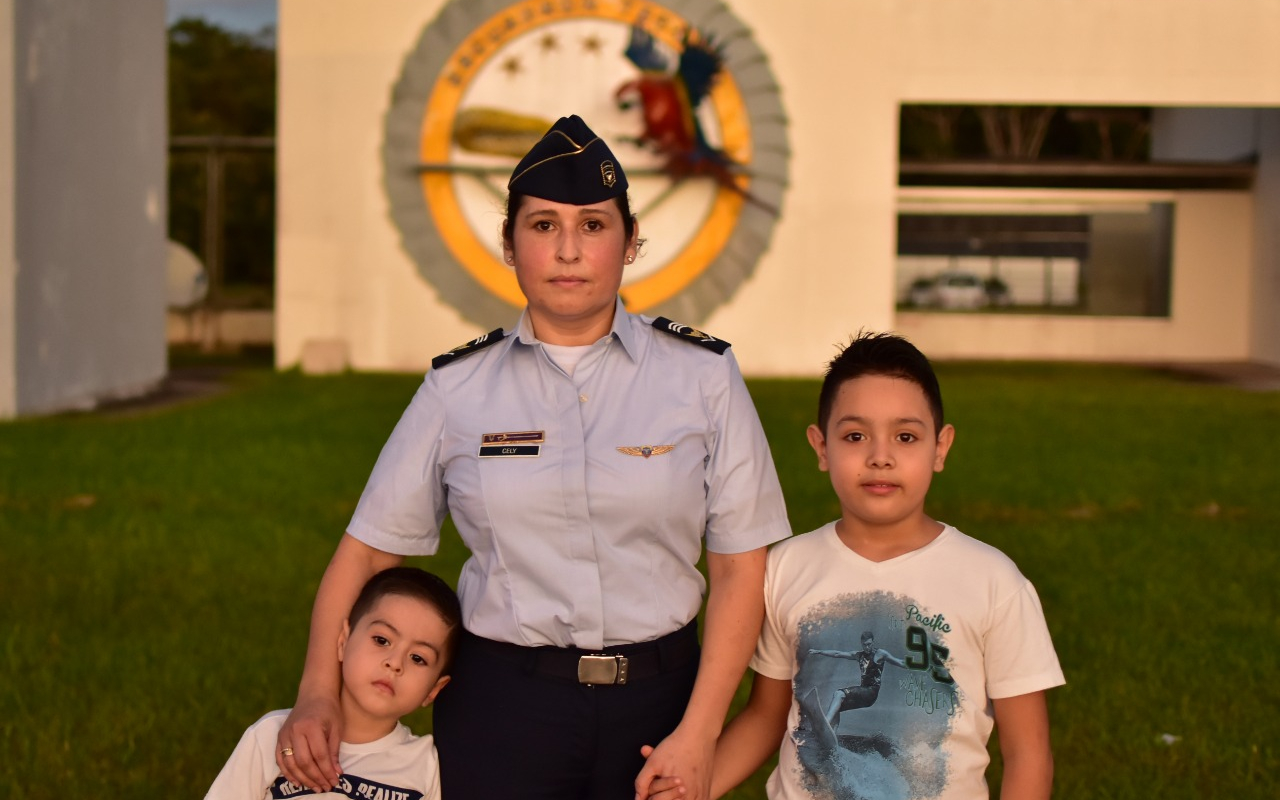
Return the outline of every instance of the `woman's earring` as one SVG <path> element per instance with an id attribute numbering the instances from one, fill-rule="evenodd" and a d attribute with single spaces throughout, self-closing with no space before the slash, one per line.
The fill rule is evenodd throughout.
<path id="1" fill-rule="evenodd" d="M 626 259 L 626 263 L 630 264 L 634 262 L 636 256 L 632 255 L 628 255 Z"/>

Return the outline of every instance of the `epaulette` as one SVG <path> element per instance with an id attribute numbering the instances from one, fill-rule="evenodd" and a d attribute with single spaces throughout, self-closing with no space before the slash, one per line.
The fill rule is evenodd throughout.
<path id="1" fill-rule="evenodd" d="M 705 347 L 721 355 L 730 347 L 730 343 L 716 338 L 706 333 L 689 326 L 670 320 L 664 317 L 656 317 L 651 324 L 659 330 L 682 339 Z"/>
<path id="2" fill-rule="evenodd" d="M 432 359 L 431 365 L 433 369 L 439 369 L 465 356 L 483 349 L 502 340 L 506 334 L 502 328 L 498 328 L 451 350 Z"/>

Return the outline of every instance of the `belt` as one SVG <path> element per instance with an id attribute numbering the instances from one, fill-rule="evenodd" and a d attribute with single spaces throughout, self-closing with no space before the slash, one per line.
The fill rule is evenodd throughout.
<path id="1" fill-rule="evenodd" d="M 696 619 L 675 632 L 647 642 L 607 647 L 600 650 L 590 650 L 549 646 L 530 647 L 491 640 L 463 631 L 463 647 L 521 666 L 528 672 L 542 676 L 590 685 L 620 685 L 653 677 L 685 666 L 700 655 Z"/>

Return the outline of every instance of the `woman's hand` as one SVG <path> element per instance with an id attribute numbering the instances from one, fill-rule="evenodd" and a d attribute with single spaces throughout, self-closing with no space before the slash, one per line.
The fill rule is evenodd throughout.
<path id="1" fill-rule="evenodd" d="M 636 798 L 646 798 L 652 790 L 651 784 L 658 776 L 682 779 L 688 800 L 708 800 L 716 743 L 731 701 L 759 637 L 764 614 L 763 588 L 767 549 L 761 548 L 737 554 L 707 553 L 709 587 L 699 672 L 682 721 L 654 750 L 635 781 Z"/>
<path id="2" fill-rule="evenodd" d="M 649 784 L 648 793 L 648 800 L 685 800 L 686 790 L 680 777 L 658 776 Z M 647 760 L 653 753 L 655 748 L 645 744 L 641 749 L 642 756 Z"/>
<path id="3" fill-rule="evenodd" d="M 677 800 L 708 800 L 716 742 L 714 737 L 688 736 L 678 727 L 655 748 L 646 746 L 641 749 L 647 760 L 635 783 L 637 800 Z"/>
<path id="4" fill-rule="evenodd" d="M 283 775 L 290 781 L 319 793 L 325 792 L 336 785 L 341 772 L 338 759 L 342 728 L 341 711 L 336 697 L 317 696 L 305 699 L 301 697 L 287 718 L 278 736 L 276 755 L 276 761 Z"/>

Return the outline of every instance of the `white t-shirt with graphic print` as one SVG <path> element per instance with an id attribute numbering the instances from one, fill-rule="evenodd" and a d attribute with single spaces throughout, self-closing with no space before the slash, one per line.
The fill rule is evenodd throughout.
<path id="1" fill-rule="evenodd" d="M 984 774 L 989 761 L 986 744 L 994 725 L 991 699 L 1018 696 L 1065 683 L 1035 589 L 1005 554 L 948 526 L 927 546 L 883 562 L 871 562 L 845 546 L 832 524 L 778 544 L 770 552 L 766 576 L 766 622 L 750 667 L 763 676 L 792 682 L 793 698 L 777 767 L 766 785 L 770 800 L 813 800 L 825 798 L 976 800 L 989 797 Z"/>
<path id="2" fill-rule="evenodd" d="M 212 785 L 204 800 L 258 800 L 304 796 L 308 798 L 350 798 L 354 800 L 440 800 L 439 765 L 433 736 L 416 736 L 400 722 L 390 734 L 373 742 L 361 744 L 340 743 L 339 760 L 343 773 L 333 791 L 315 795 L 282 777 L 275 761 L 277 736 L 290 710 L 286 709 L 268 713 L 245 732 L 233 753 Z"/>

